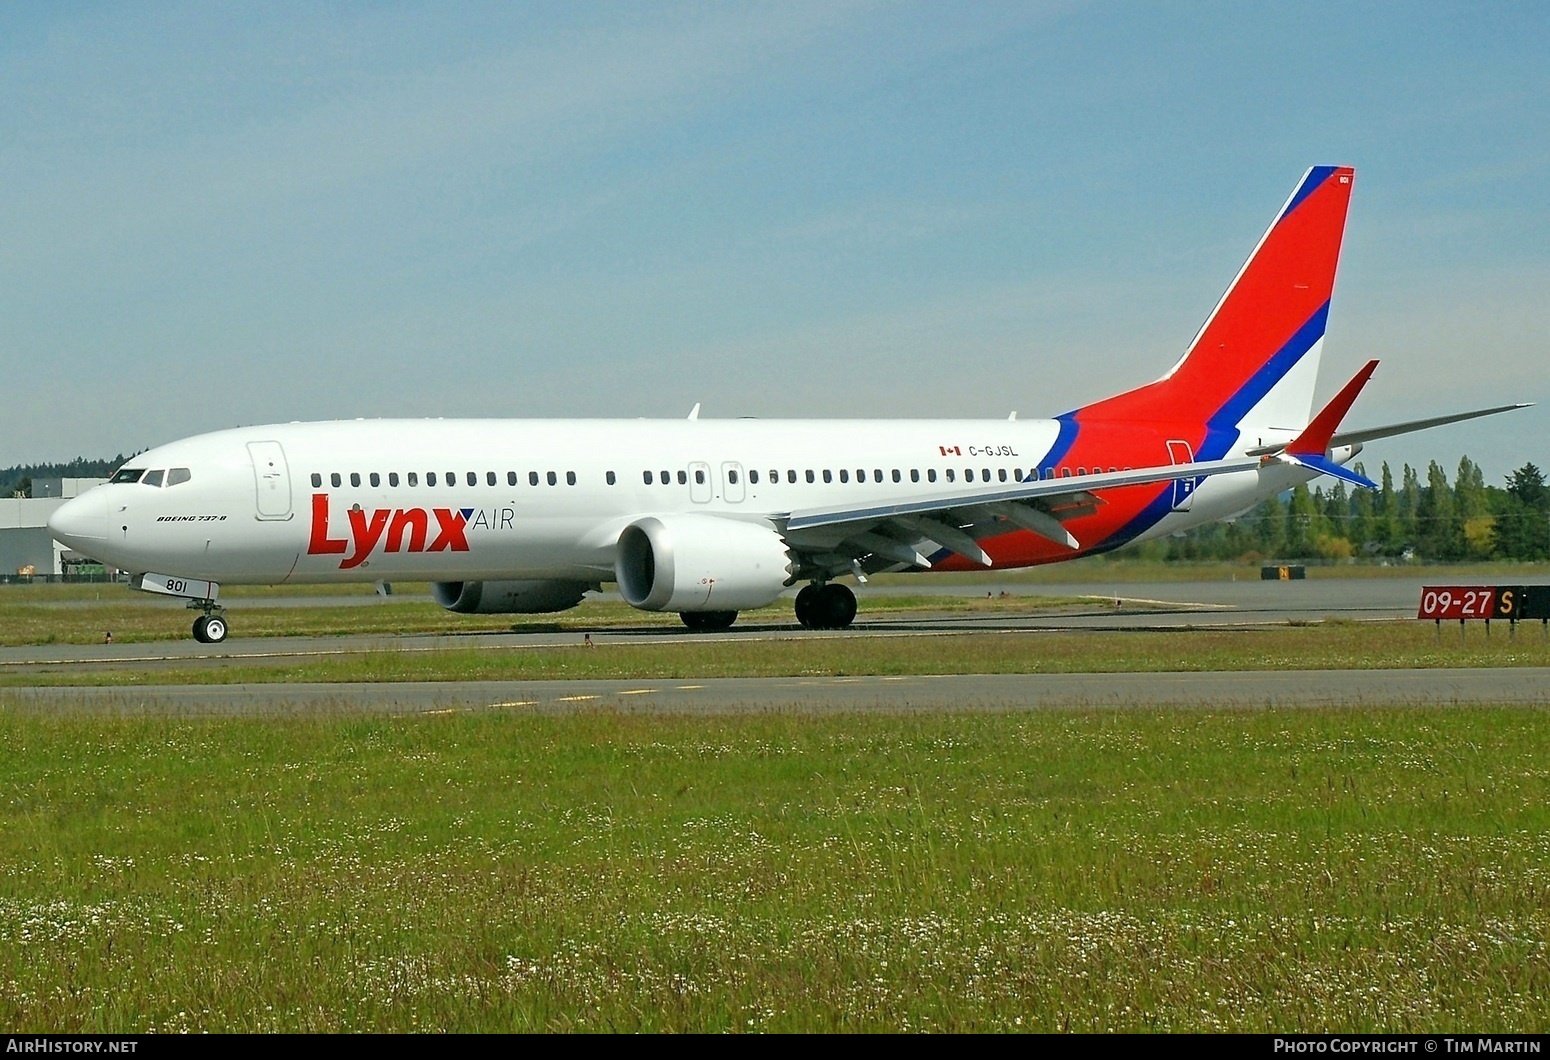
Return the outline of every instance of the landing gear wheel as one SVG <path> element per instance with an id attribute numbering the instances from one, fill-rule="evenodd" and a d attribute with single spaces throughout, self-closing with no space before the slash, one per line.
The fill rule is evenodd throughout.
<path id="1" fill-rule="evenodd" d="M 814 629 L 843 629 L 851 624 L 857 612 L 857 604 L 854 594 L 847 586 L 836 583 L 828 583 L 823 585 L 811 584 L 799 592 L 796 602 L 796 612 L 798 620 L 804 627 Z"/>
<path id="2" fill-rule="evenodd" d="M 734 624 L 738 615 L 737 611 L 710 611 L 706 612 L 682 612 L 679 617 L 690 630 L 698 632 L 710 632 L 726 630 Z"/>
<path id="3" fill-rule="evenodd" d="M 796 619 L 803 628 L 814 628 L 814 600 L 821 592 L 821 587 L 815 583 L 809 583 L 800 590 L 795 599 L 794 609 Z"/>
<path id="4" fill-rule="evenodd" d="M 227 624 L 221 615 L 201 615 L 194 620 L 192 631 L 194 639 L 200 643 L 217 644 L 225 640 L 228 632 Z"/>

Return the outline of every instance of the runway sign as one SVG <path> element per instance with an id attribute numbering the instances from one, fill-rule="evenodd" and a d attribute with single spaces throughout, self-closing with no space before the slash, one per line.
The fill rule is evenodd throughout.
<path id="1" fill-rule="evenodd" d="M 1417 618 L 1429 620 L 1499 620 L 1513 622 L 1524 620 L 1550 621 L 1550 585 L 1521 586 L 1423 586 Z"/>

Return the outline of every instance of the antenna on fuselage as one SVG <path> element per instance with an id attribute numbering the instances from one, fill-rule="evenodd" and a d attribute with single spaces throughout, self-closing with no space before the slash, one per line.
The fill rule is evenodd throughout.
<path id="1" fill-rule="evenodd" d="M 687 419 L 691 421 L 697 420 L 698 418 L 701 407 L 701 403 L 697 402 L 695 404 L 688 414 Z"/>

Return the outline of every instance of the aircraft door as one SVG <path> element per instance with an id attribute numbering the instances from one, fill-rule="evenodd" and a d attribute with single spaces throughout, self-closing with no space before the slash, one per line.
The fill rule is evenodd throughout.
<path id="1" fill-rule="evenodd" d="M 1173 486 L 1172 511 L 1189 511 L 1192 504 L 1194 492 L 1201 479 L 1197 478 L 1174 479 Z M 1193 462 L 1192 448 L 1186 440 L 1168 440 L 1167 445 L 1171 464 L 1184 464 Z"/>
<path id="2" fill-rule="evenodd" d="M 711 502 L 713 494 L 713 484 L 711 478 L 711 468 L 708 463 L 698 461 L 689 463 L 688 471 L 691 502 L 702 504 Z"/>
<path id="3" fill-rule="evenodd" d="M 255 477 L 257 518 L 261 520 L 290 520 L 293 514 L 290 477 L 283 448 L 278 441 L 257 441 L 247 445 L 253 465 Z"/>
<path id="4" fill-rule="evenodd" d="M 741 464 L 736 462 L 725 462 L 721 465 L 723 480 L 723 498 L 730 503 L 742 503 L 745 495 L 744 470 Z"/>

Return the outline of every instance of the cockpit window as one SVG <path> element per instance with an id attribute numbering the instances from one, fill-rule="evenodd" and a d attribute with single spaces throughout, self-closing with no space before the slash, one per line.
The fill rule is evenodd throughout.
<path id="1" fill-rule="evenodd" d="M 187 468 L 173 468 L 168 471 L 166 485 L 170 487 L 189 481 L 191 478 L 191 471 Z"/>
<path id="2" fill-rule="evenodd" d="M 141 476 L 145 473 L 145 469 L 141 468 L 133 468 L 125 467 L 116 472 L 110 480 L 110 483 L 133 483 L 138 482 Z"/>
<path id="3" fill-rule="evenodd" d="M 141 481 L 142 484 L 152 487 L 159 488 L 163 485 L 164 469 L 156 469 L 147 473 Z"/>

